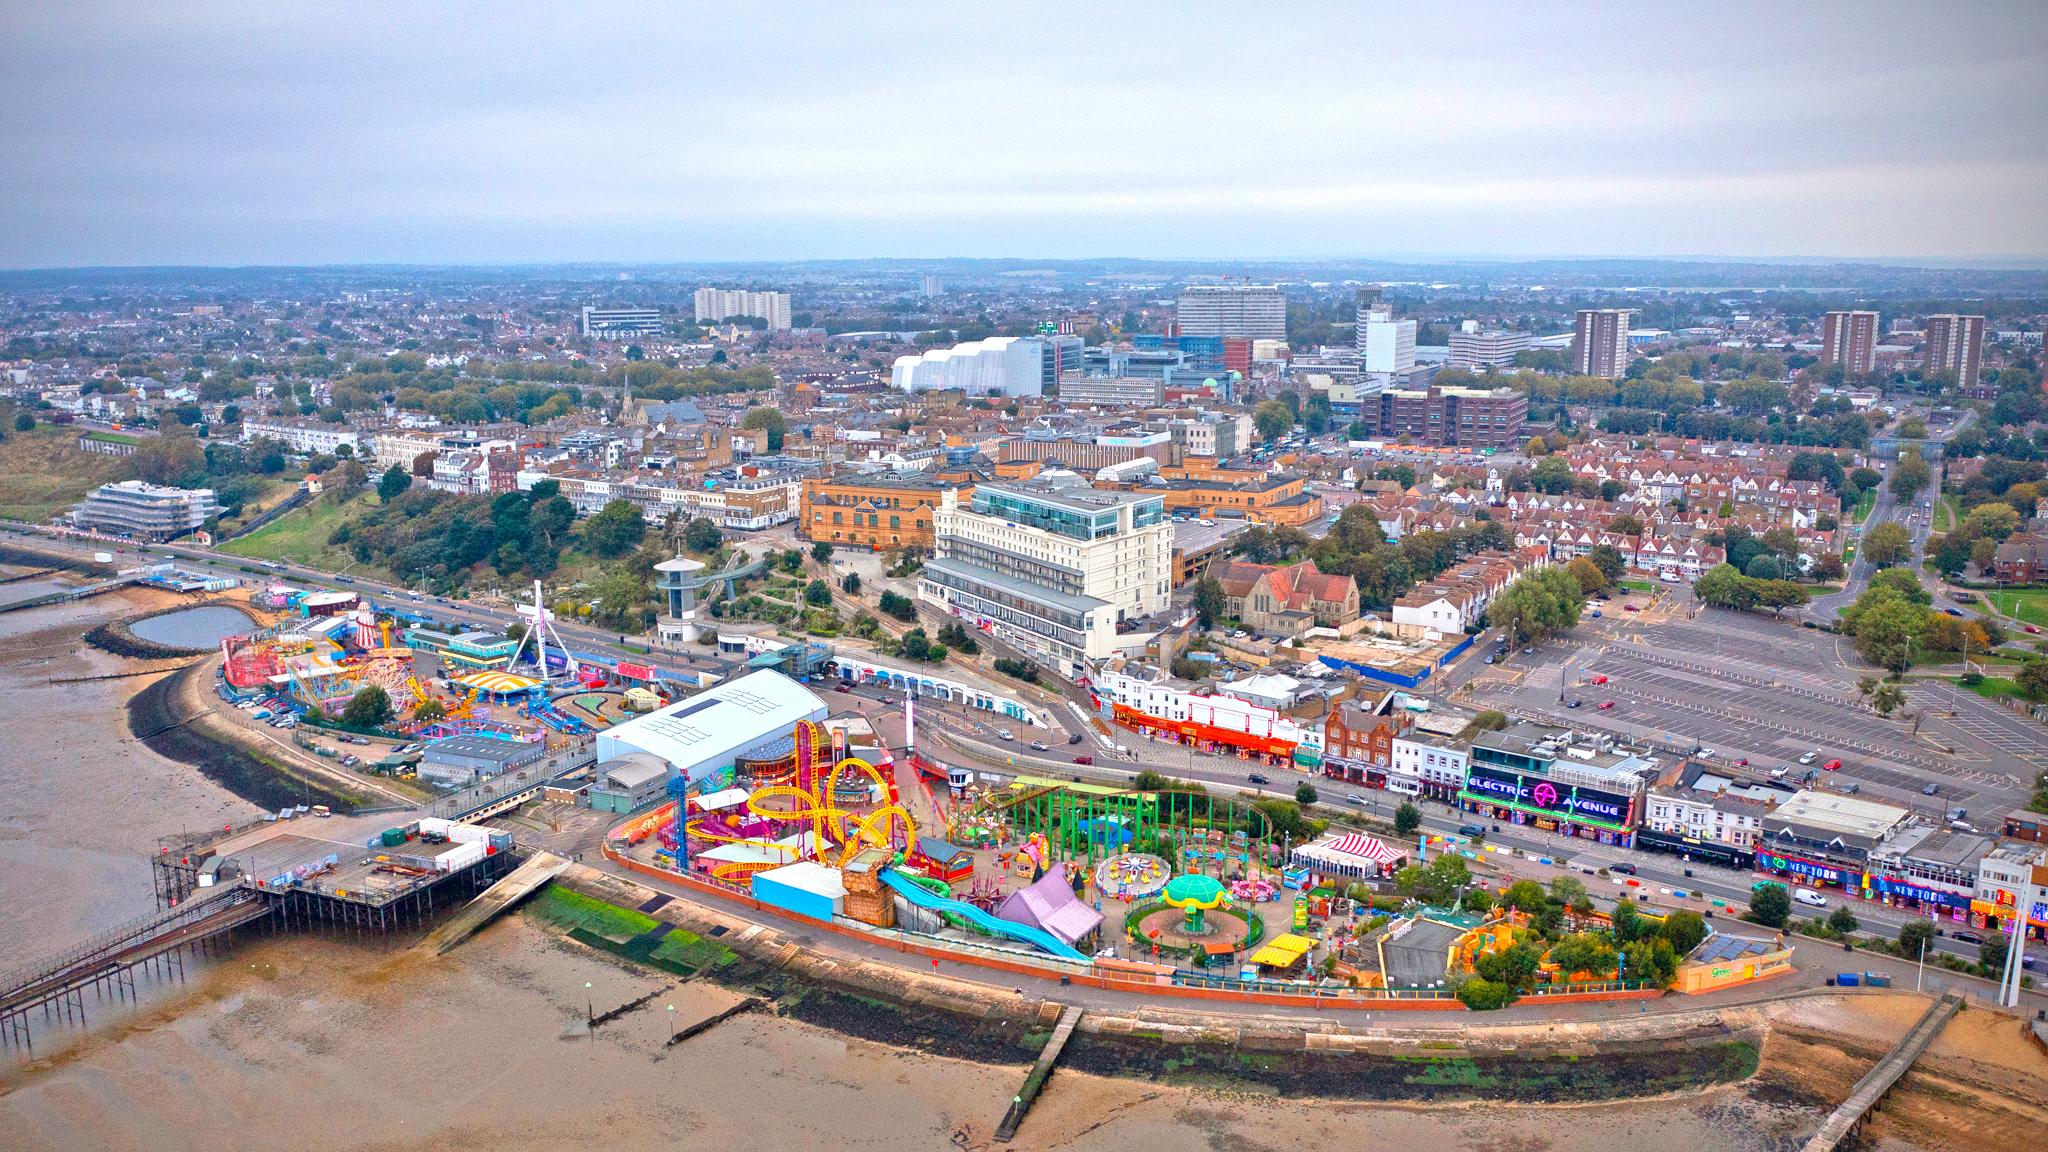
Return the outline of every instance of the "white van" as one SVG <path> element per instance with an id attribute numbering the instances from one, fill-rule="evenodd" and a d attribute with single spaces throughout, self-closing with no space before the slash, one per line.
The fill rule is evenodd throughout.
<path id="1" fill-rule="evenodd" d="M 1799 888 L 1794 891 L 1794 899 L 1803 904 L 1814 907 L 1825 907 L 1829 904 L 1826 898 L 1814 890 L 1803 888 Z"/>

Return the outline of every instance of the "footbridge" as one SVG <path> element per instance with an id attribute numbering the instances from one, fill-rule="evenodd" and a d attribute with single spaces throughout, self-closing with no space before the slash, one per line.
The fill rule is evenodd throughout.
<path id="1" fill-rule="evenodd" d="M 1950 991 L 1933 1004 L 1896 1047 L 1858 1082 L 1847 1099 L 1830 1114 L 1816 1134 L 1803 1146 L 1804 1152 L 1832 1152 L 1858 1133 L 1865 1121 L 1884 1097 L 1911 1068 L 1949 1021 L 1963 1006 L 1962 996 Z"/>
<path id="2" fill-rule="evenodd" d="M 209 889 L 175 906 L 102 933 L 66 951 L 0 976 L 0 1047 L 30 1047 L 30 1014 L 39 1009 L 46 1020 L 82 1023 L 85 1019 L 85 994 L 91 990 L 96 1000 L 134 998 L 136 969 L 151 964 L 182 977 L 184 954 L 191 949 L 208 947 L 215 938 L 266 916 L 272 911 L 254 888 L 240 882 Z"/>

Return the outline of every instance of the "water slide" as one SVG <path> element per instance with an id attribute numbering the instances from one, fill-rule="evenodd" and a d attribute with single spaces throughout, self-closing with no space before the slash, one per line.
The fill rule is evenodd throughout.
<path id="1" fill-rule="evenodd" d="M 1001 919 L 971 904 L 940 896 L 892 868 L 882 870 L 880 880 L 915 906 L 947 916 L 955 916 L 991 934 L 1024 942 L 1062 958 L 1087 962 L 1090 958 L 1042 929 Z"/>

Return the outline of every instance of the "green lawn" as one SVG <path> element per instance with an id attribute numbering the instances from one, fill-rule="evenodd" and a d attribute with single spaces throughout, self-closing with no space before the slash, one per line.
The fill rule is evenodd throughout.
<path id="1" fill-rule="evenodd" d="M 1852 521 L 1857 524 L 1863 523 L 1868 517 L 1874 507 L 1877 492 L 1873 489 L 1859 495 L 1858 499 L 1851 512 Z"/>
<path id="2" fill-rule="evenodd" d="M 1967 690 L 1985 698 L 1995 700 L 2020 696 L 2016 681 L 2010 678 L 1985 676 L 1978 684 L 1964 686 Z"/>
<path id="3" fill-rule="evenodd" d="M 1658 587 L 1656 583 L 1652 581 L 1639 579 L 1624 579 L 1618 582 L 1618 586 L 1627 590 L 1643 593 L 1655 593 Z"/>
<path id="4" fill-rule="evenodd" d="M 1935 506 L 1933 516 L 1933 530 L 1944 533 L 1952 532 L 1961 515 L 1955 496 L 1945 494 Z"/>
<path id="5" fill-rule="evenodd" d="M 1981 594 L 2001 613 L 2022 622 L 2048 628 L 2048 589 L 2027 589 L 1988 591 Z"/>
<path id="6" fill-rule="evenodd" d="M 375 501 L 375 495 L 366 494 L 346 503 L 338 503 L 326 495 L 291 511 L 251 533 L 222 544 L 219 551 L 256 560 L 285 561 L 333 572 L 353 568 L 362 569 L 344 549 L 330 545 L 328 541 L 332 531 L 359 508 Z"/>
<path id="7" fill-rule="evenodd" d="M 90 491 L 102 484 L 124 478 L 128 462 L 120 458 L 81 451 L 76 447 L 77 430 L 45 425 L 27 433 L 8 431 L 5 441 L 0 441 L 0 518 L 41 523 L 81 502 Z"/>

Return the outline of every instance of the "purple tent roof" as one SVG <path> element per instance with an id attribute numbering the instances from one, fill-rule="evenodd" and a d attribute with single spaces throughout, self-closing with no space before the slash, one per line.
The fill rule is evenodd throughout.
<path id="1" fill-rule="evenodd" d="M 1033 884 L 1012 894 L 1003 901 L 996 912 L 998 918 L 1011 922 L 1039 927 L 1071 946 L 1099 927 L 1104 917 L 1077 898 L 1064 876 L 1064 870 L 1056 867 Z"/>

